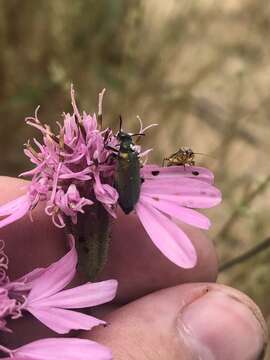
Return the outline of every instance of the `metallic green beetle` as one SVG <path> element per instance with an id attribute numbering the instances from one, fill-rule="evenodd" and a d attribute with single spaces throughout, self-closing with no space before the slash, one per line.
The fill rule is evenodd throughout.
<path id="1" fill-rule="evenodd" d="M 116 163 L 115 184 L 117 190 L 119 194 L 119 198 L 118 202 L 125 214 L 129 214 L 134 208 L 139 199 L 140 194 L 140 190 L 142 181 L 140 177 L 140 166 L 141 168 L 139 157 L 132 139 L 133 136 L 140 136 L 145 134 L 132 134 L 132 135 L 122 131 L 121 128 L 122 121 L 120 116 L 120 130 L 117 135 L 120 147 L 117 153 Z"/>

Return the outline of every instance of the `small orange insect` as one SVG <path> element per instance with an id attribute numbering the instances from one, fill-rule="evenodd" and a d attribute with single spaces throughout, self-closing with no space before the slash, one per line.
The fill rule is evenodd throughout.
<path id="1" fill-rule="evenodd" d="M 166 158 L 164 158 L 163 163 L 163 167 L 165 164 L 165 162 L 167 162 L 167 166 L 186 166 L 184 165 L 194 166 L 195 164 L 195 154 L 191 148 L 187 147 L 180 147 L 178 151 Z"/>

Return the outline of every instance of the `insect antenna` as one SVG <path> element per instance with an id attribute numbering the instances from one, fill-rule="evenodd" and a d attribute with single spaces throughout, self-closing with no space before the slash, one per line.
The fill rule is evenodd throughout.
<path id="1" fill-rule="evenodd" d="M 212 158 L 213 159 L 218 160 L 213 156 L 208 154 L 196 152 L 193 153 L 196 155 L 201 155 Z"/>
<path id="2" fill-rule="evenodd" d="M 119 118 L 119 134 L 122 130 L 122 116 L 120 113 Z"/>
<path id="3" fill-rule="evenodd" d="M 130 134 L 131 137 L 136 136 L 144 136 L 147 134 L 143 133 L 136 133 L 134 134 Z"/>

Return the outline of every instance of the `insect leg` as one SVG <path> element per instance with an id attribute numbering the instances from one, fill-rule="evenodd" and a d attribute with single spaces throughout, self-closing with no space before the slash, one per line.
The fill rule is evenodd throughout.
<path id="1" fill-rule="evenodd" d="M 119 152 L 119 149 L 117 149 L 113 147 L 112 147 L 109 145 L 105 145 L 104 148 L 108 150 L 111 150 L 117 153 Z"/>
<path id="2" fill-rule="evenodd" d="M 162 163 L 162 167 L 166 166 L 165 165 L 165 162 L 170 160 L 168 159 L 170 158 L 164 158 Z"/>

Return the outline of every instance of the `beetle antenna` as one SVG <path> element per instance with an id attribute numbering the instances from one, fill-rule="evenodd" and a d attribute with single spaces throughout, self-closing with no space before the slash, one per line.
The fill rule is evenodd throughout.
<path id="1" fill-rule="evenodd" d="M 122 117 L 120 113 L 119 118 L 119 132 L 123 131 L 122 130 Z"/>
<path id="2" fill-rule="evenodd" d="M 144 136 L 147 134 L 143 133 L 137 133 L 129 135 L 132 137 L 135 136 Z"/>

